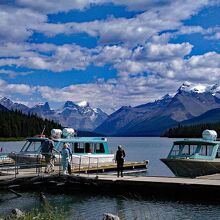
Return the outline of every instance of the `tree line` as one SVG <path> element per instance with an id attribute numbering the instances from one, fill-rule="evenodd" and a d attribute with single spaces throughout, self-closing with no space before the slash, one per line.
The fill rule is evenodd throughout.
<path id="1" fill-rule="evenodd" d="M 44 134 L 47 136 L 51 135 L 50 134 L 51 129 L 56 128 L 61 128 L 61 125 L 51 120 L 41 118 L 34 114 L 30 114 L 26 115 L 24 114 L 20 111 L 0 111 L 0 137 L 7 138 L 16 137 L 14 138 L 23 137 L 28 137 L 33 136 L 37 134 L 41 134 L 45 126 L 45 129 Z"/>
<path id="2" fill-rule="evenodd" d="M 219 138 L 220 136 L 220 122 L 215 122 L 217 123 L 210 123 L 191 125 L 186 125 L 184 126 L 180 124 L 176 127 L 168 129 L 162 136 L 172 138 L 201 138 L 202 136 L 202 132 L 207 129 L 216 131 L 218 135 Z"/>

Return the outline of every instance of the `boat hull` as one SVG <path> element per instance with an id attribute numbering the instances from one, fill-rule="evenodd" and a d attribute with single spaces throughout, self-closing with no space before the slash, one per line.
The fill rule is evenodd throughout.
<path id="1" fill-rule="evenodd" d="M 184 177 L 191 177 L 193 178 L 199 176 L 209 175 L 217 173 L 220 173 L 220 159 L 210 160 L 182 159 L 169 159 L 165 158 L 167 159 L 161 159 L 162 162 L 166 164 L 173 173 L 175 176 Z"/>
<path id="2" fill-rule="evenodd" d="M 102 154 L 104 155 L 96 154 L 78 155 L 73 154 L 72 157 L 72 164 L 78 165 L 81 164 L 81 165 L 96 164 L 109 163 L 113 162 L 114 158 L 114 154 Z M 9 157 L 16 161 L 16 163 L 23 163 L 32 164 L 45 163 L 45 157 L 40 154 L 34 154 L 28 153 L 30 154 L 20 153 L 11 153 L 10 152 Z M 61 159 L 59 155 L 55 155 L 55 159 L 54 162 L 55 164 L 59 164 L 61 161 Z"/>

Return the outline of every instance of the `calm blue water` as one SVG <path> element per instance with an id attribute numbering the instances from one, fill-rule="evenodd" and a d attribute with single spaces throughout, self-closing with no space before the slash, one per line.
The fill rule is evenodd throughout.
<path id="1" fill-rule="evenodd" d="M 170 201 L 162 201 L 133 197 L 135 198 L 115 197 L 117 196 L 83 195 L 76 194 L 70 195 L 59 195 L 45 194 L 53 206 L 64 208 L 70 219 L 101 220 L 104 212 L 108 212 L 119 215 L 120 218 L 124 220 L 137 219 L 195 219 L 208 219 L 210 220 L 219 219 L 220 213 L 220 205 L 187 203 Z M 123 144 L 126 154 L 126 160 L 131 161 L 150 160 L 149 170 L 148 170 L 147 175 L 173 175 L 166 167 L 159 159 L 167 156 L 173 141 L 172 139 L 162 138 L 108 138 L 110 149 L 114 153 L 117 149 L 117 144 Z M 22 210 L 30 210 L 34 207 L 39 207 L 39 195 L 32 193 L 23 193 L 21 198 L 14 198 L 14 195 L 10 193 L 0 193 L 0 217 L 6 215 L 13 208 L 19 208 Z M 13 151 L 18 151 L 23 143 L 21 142 L 9 142 L 1 143 L 0 141 L 0 147 L 4 147 L 8 152 Z"/>

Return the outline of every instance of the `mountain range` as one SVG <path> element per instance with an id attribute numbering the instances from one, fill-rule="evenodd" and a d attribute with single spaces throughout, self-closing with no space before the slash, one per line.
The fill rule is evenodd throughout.
<path id="1" fill-rule="evenodd" d="M 98 126 L 106 119 L 108 115 L 99 108 L 92 108 L 89 103 L 84 101 L 77 104 L 71 101 L 66 101 L 64 105 L 60 109 L 54 110 L 51 109 L 48 102 L 44 103 L 40 103 L 30 108 L 26 105 L 14 102 L 9 99 L 5 97 L 1 97 L 0 100 L 1 107 L 2 106 L 10 110 L 17 110 L 21 111 L 26 114 L 35 114 L 43 118 L 51 119 L 65 127 L 72 127 L 78 130 L 91 131 L 95 129 Z"/>
<path id="2" fill-rule="evenodd" d="M 166 130 L 179 124 L 187 125 L 220 121 L 220 86 L 216 85 L 208 86 L 197 85 L 188 83 L 183 83 L 174 95 L 166 95 L 160 99 L 155 101 L 133 107 L 131 106 L 123 106 L 109 116 L 99 108 L 92 108 L 89 103 L 84 101 L 77 104 L 71 101 L 66 101 L 64 105 L 59 109 L 55 110 L 51 109 L 48 102 L 36 105 L 30 108 L 22 104 L 13 102 L 9 99 L 4 97 L 0 98 L 0 105 L 10 110 L 19 110 L 27 114 L 29 113 L 36 114 L 41 117 L 51 119 L 59 123 L 64 126 L 86 131 L 91 131 L 108 136 L 159 136 Z"/>
<path id="3" fill-rule="evenodd" d="M 217 85 L 204 87 L 204 86 L 190 84 L 188 83 L 183 83 L 174 96 L 166 95 L 162 99 L 142 105 L 134 107 L 128 106 L 124 106 L 109 116 L 100 126 L 95 129 L 95 132 L 101 132 L 106 135 L 121 136 L 160 136 L 167 128 L 173 127 L 182 122 L 189 124 L 195 123 L 198 121 L 213 121 L 213 111 L 209 111 L 211 110 L 220 108 L 220 87 Z M 214 120 L 220 120 L 216 116 Z M 214 113 L 219 112 L 216 109 Z M 202 116 L 205 112 L 206 116 Z M 200 120 L 204 118 L 207 120 Z M 196 118 L 200 116 L 202 118 Z"/>

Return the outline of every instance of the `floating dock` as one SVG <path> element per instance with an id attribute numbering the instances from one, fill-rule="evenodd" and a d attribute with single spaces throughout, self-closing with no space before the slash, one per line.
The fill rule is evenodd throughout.
<path id="1" fill-rule="evenodd" d="M 68 193 L 84 192 L 93 193 L 100 193 L 110 195 L 114 194 L 127 196 L 129 194 L 144 196 L 151 198 L 156 198 L 175 199 L 180 200 L 184 199 L 205 201 L 220 202 L 220 174 L 218 174 L 191 179 L 192 178 L 165 177 L 153 176 L 131 176 L 117 177 L 116 175 L 92 174 L 79 174 L 63 175 L 58 173 L 48 174 L 40 173 L 36 174 L 34 169 L 28 169 L 26 170 L 20 171 L 16 178 L 12 175 L 0 176 L 0 190 L 8 190 L 12 189 L 16 191 L 44 191 Z"/>

